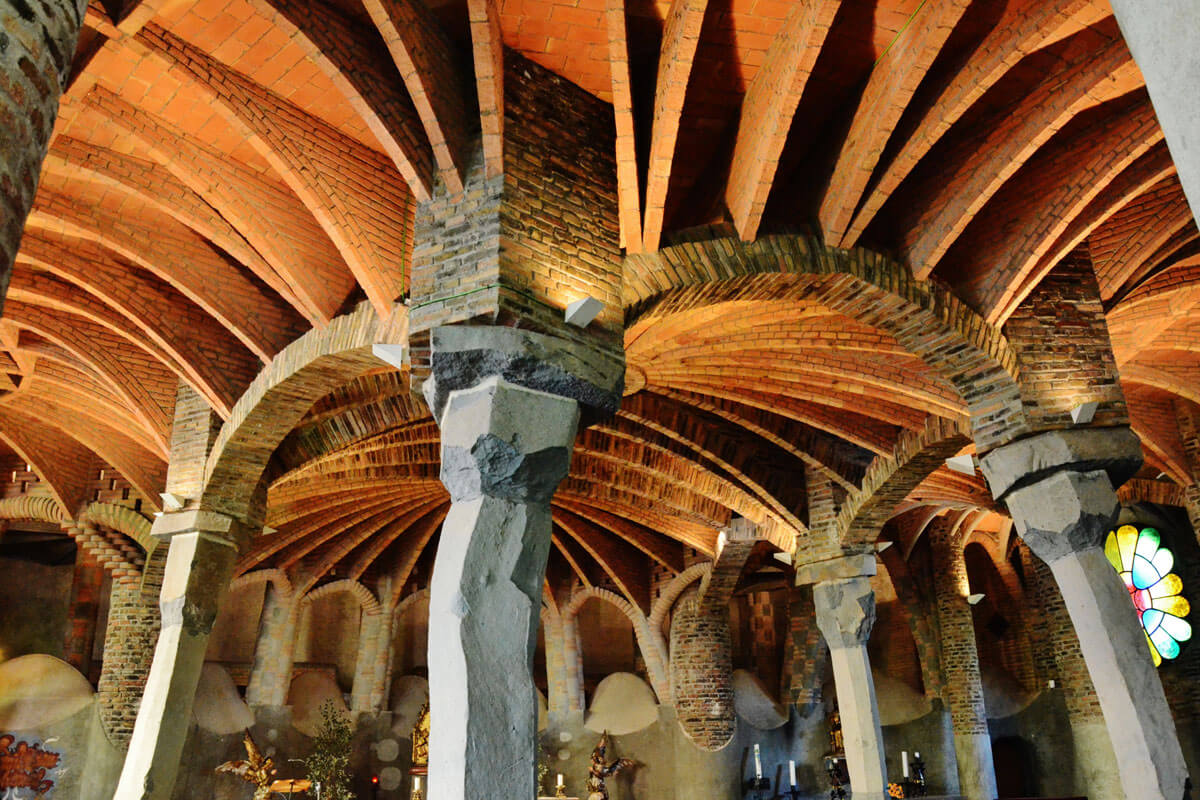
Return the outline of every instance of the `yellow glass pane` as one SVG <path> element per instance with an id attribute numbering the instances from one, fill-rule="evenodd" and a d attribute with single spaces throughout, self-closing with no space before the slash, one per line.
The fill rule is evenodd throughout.
<path id="1" fill-rule="evenodd" d="M 1105 555 L 1107 559 L 1116 571 L 1121 572 L 1123 568 L 1121 561 L 1119 547 L 1115 531 L 1109 534 L 1106 540 L 1105 547 Z"/>
<path id="2" fill-rule="evenodd" d="M 1186 617 L 1190 611 L 1190 604 L 1187 599 L 1179 595 L 1169 596 L 1170 597 L 1155 598 L 1152 604 L 1153 608 L 1157 609 L 1180 618 Z"/>
<path id="3" fill-rule="evenodd" d="M 1182 581 L 1177 574 L 1172 573 L 1168 575 L 1162 580 L 1149 588 L 1150 596 L 1155 599 L 1168 597 L 1174 595 L 1178 595 L 1182 589 Z"/>
<path id="4" fill-rule="evenodd" d="M 1162 659 L 1157 649 L 1147 634 L 1144 633 L 1147 645 L 1151 653 L 1154 666 L 1158 667 L 1162 664 Z"/>
<path id="5" fill-rule="evenodd" d="M 1126 525 L 1119 528 L 1116 533 L 1117 540 L 1120 553 L 1121 565 L 1121 571 L 1128 571 L 1132 569 L 1134 553 L 1139 536 L 1139 532 L 1134 526 Z"/>

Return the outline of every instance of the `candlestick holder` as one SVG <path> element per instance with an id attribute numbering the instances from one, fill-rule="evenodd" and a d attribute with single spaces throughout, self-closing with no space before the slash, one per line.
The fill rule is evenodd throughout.
<path id="1" fill-rule="evenodd" d="M 565 790 L 565 785 L 561 784 L 556 786 L 556 791 L 555 798 L 567 798 Z"/>
<path id="2" fill-rule="evenodd" d="M 754 778 L 745 781 L 744 786 L 745 793 L 750 793 L 755 792 L 760 793 L 769 791 L 771 786 L 769 778 Z"/>
<path id="3" fill-rule="evenodd" d="M 780 798 L 785 796 L 793 800 L 798 800 L 803 795 L 798 786 L 791 786 L 784 792 L 780 794 Z"/>

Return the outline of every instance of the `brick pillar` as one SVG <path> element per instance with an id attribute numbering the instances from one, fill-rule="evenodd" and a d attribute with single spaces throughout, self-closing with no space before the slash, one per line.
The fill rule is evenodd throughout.
<path id="1" fill-rule="evenodd" d="M 929 531 L 933 560 L 933 579 L 940 627 L 942 668 L 944 672 L 944 696 L 950 711 L 961 792 L 970 800 L 992 800 L 998 794 L 972 614 L 966 598 L 970 594 L 959 525 L 940 517 L 929 526 Z"/>
<path id="2" fill-rule="evenodd" d="M 780 689 L 781 663 L 776 632 L 775 606 L 770 592 L 756 592 L 749 596 L 751 643 L 752 653 L 757 675 L 774 695 L 778 698 Z"/>
<path id="3" fill-rule="evenodd" d="M 695 594 L 678 601 L 672 616 L 670 630 L 670 680 L 678 721 L 683 731 L 694 744 L 702 750 L 715 751 L 721 749 L 730 742 L 736 729 L 736 718 L 733 703 L 731 643 L 727 608 L 724 613 L 702 612 Z"/>
<path id="4" fill-rule="evenodd" d="M 293 667 L 293 658 L 298 618 L 297 599 L 294 592 L 283 593 L 275 582 L 270 582 L 267 589 L 256 642 L 254 658 L 246 692 L 247 703 L 253 706 L 282 706 L 286 704 Z"/>
<path id="5" fill-rule="evenodd" d="M 112 743 L 124 750 L 129 745 L 141 703 L 160 628 L 161 618 L 158 599 L 162 584 L 162 568 L 166 558 L 166 547 L 159 547 L 151 554 L 143 576 L 128 576 L 112 581 L 107 628 L 105 632 L 103 660 L 98 688 L 100 715 L 105 732 Z"/>
<path id="6" fill-rule="evenodd" d="M 0 313 L 26 219 L 36 191 L 42 163 L 57 114 L 60 96 L 68 77 L 87 0 L 13 0 L 0 6 L 0 109 L 4 135 L 0 139 Z"/>
<path id="7" fill-rule="evenodd" d="M 1174 401 L 1178 431 L 1189 471 L 1190 483 L 1184 487 L 1185 507 L 1195 535 L 1200 539 L 1200 411 L 1193 403 L 1177 396 Z"/>
<path id="8" fill-rule="evenodd" d="M 87 677 L 90 673 L 100 595 L 104 579 L 104 568 L 88 556 L 82 547 L 78 547 L 68 615 L 68 629 L 64 647 L 64 659 Z"/>
<path id="9" fill-rule="evenodd" d="M 789 596 L 789 622 L 792 644 L 792 657 L 790 673 L 790 700 L 803 713 L 822 703 L 822 686 L 828 655 L 826 643 L 816 623 L 811 586 L 798 586 L 791 590 Z"/>

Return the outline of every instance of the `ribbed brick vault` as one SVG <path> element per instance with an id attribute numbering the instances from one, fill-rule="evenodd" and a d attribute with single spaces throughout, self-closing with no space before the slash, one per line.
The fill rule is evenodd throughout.
<path id="1" fill-rule="evenodd" d="M 628 2 L 597 0 L 290 0 L 93 0 L 0 319 L 0 433 L 6 461 L 33 467 L 25 492 L 52 497 L 67 520 L 96 499 L 138 506 L 146 515 L 160 507 L 176 386 L 185 381 L 226 419 L 254 379 L 291 341 L 364 303 L 384 317 L 408 294 L 415 208 L 437 185 L 460 186 L 474 141 L 495 159 L 497 75 L 478 67 L 502 45 L 613 104 L 627 304 L 627 395 L 618 416 L 581 434 L 569 477 L 555 498 L 550 582 L 608 587 L 648 610 L 652 571 L 681 572 L 694 554 L 713 554 L 718 530 L 736 514 L 762 524 L 775 548 L 790 550 L 808 532 L 806 473 L 831 480 L 837 502 L 879 521 L 927 507 L 992 508 L 983 482 L 939 467 L 944 456 L 970 450 L 972 403 L 936 351 L 917 348 L 909 324 L 919 310 L 974 349 L 1000 392 L 1020 382 L 1002 327 L 1070 252 L 1091 252 L 1132 424 L 1146 446 L 1146 478 L 1183 486 L 1193 483 L 1177 421 L 1200 397 L 1200 240 L 1142 81 L 1104 0 L 937 1 L 783 0 Z M 238 569 L 286 568 L 300 586 L 397 574 L 392 601 L 424 584 L 448 499 L 438 480 L 438 430 L 404 373 L 379 367 L 319 400 L 271 457 L 268 525 Z M 705 272 L 712 251 L 744 266 L 753 260 L 740 249 L 769 240 L 811 243 L 812 264 L 780 263 L 777 272 L 826 276 L 789 282 Z M 99 469 L 120 476 L 123 491 L 95 484 Z M 867 525 L 847 517 L 844 533 Z"/>

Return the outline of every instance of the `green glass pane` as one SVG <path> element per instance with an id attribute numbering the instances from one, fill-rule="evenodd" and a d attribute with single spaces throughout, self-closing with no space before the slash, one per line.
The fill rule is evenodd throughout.
<path id="1" fill-rule="evenodd" d="M 1166 615 L 1162 611 L 1155 609 L 1146 609 L 1141 616 L 1141 622 L 1143 627 L 1148 634 L 1154 634 L 1160 626 L 1163 619 Z"/>
<path id="2" fill-rule="evenodd" d="M 1180 648 L 1177 642 L 1160 627 L 1154 634 L 1151 634 L 1151 640 L 1163 659 L 1171 659 L 1176 658 L 1179 654 Z"/>
<path id="3" fill-rule="evenodd" d="M 1148 559 L 1159 549 L 1160 543 L 1160 537 L 1157 531 L 1152 528 L 1144 528 L 1140 533 L 1135 550 L 1136 554 L 1144 557 Z"/>
<path id="4" fill-rule="evenodd" d="M 1138 589 L 1147 589 L 1159 582 L 1162 577 L 1155 569 L 1153 563 L 1139 552 L 1133 559 L 1132 574 L 1133 586 Z"/>

